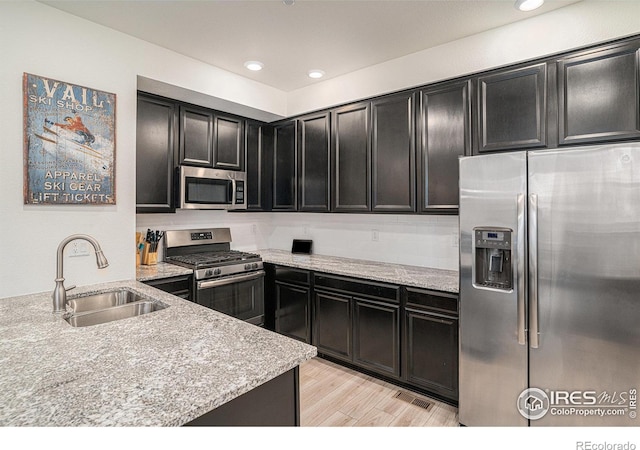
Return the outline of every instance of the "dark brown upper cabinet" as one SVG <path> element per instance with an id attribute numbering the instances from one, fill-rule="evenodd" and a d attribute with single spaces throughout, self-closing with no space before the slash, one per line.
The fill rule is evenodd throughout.
<path id="1" fill-rule="evenodd" d="M 213 167 L 213 134 L 214 128 L 213 111 L 207 109 L 189 105 L 180 105 L 180 164 L 198 166 Z"/>
<path id="2" fill-rule="evenodd" d="M 136 157 L 136 213 L 166 213 L 175 212 L 173 184 L 174 168 L 177 162 L 178 134 L 178 107 L 176 103 L 170 100 L 139 93 L 137 100 Z"/>
<path id="3" fill-rule="evenodd" d="M 558 60 L 559 143 L 563 145 L 640 138 L 640 63 L 639 42 L 627 43 L 579 53 Z"/>
<path id="4" fill-rule="evenodd" d="M 245 140 L 244 131 L 244 119 L 237 117 L 215 114 L 214 117 L 214 124 L 213 167 L 218 169 L 233 170 L 239 171 L 244 170 Z"/>
<path id="5" fill-rule="evenodd" d="M 418 156 L 418 199 L 420 212 L 439 213 L 457 213 L 458 201 L 459 156 L 471 155 L 472 147 L 471 118 L 471 80 L 465 80 L 422 90 L 419 94 L 420 101 L 418 119 L 419 123 Z"/>
<path id="6" fill-rule="evenodd" d="M 247 210 L 260 211 L 266 211 L 270 209 L 271 205 L 271 180 L 270 176 L 272 164 L 272 153 L 269 148 L 272 144 L 272 127 L 262 122 L 251 120 L 247 120 L 245 126 L 246 172 Z"/>
<path id="7" fill-rule="evenodd" d="M 370 102 L 363 102 L 336 109 L 331 113 L 332 135 L 332 210 L 338 212 L 366 212 L 371 210 L 371 148 L 370 125 Z"/>
<path id="8" fill-rule="evenodd" d="M 298 211 L 329 211 L 330 207 L 330 116 L 328 112 L 318 115 L 314 115 L 298 119 L 298 138 L 297 142 L 298 148 L 298 192 L 299 206 Z"/>
<path id="9" fill-rule="evenodd" d="M 477 78 L 477 120 L 478 140 L 477 151 L 481 153 L 494 151 L 545 147 L 547 143 L 546 129 L 547 115 L 547 63 L 541 63 L 525 67 L 493 73 Z"/>
<path id="10" fill-rule="evenodd" d="M 273 194 L 272 210 L 296 211 L 297 207 L 297 163 L 296 140 L 296 120 L 290 120 L 273 126 Z"/>
<path id="11" fill-rule="evenodd" d="M 415 124 L 414 93 L 404 93 L 379 99 L 372 102 L 371 107 L 372 191 L 372 210 L 376 212 L 415 212 Z"/>

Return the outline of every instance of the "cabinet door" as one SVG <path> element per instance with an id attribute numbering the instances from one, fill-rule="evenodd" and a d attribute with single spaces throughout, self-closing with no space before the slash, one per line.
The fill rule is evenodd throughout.
<path id="1" fill-rule="evenodd" d="M 471 80 L 461 82 L 426 90 L 420 91 L 419 137 L 419 196 L 420 211 L 440 213 L 457 212 L 459 195 L 458 188 L 459 169 L 458 156 L 471 155 L 471 104 L 470 100 Z"/>
<path id="2" fill-rule="evenodd" d="M 275 331 L 281 334 L 309 343 L 311 342 L 310 315 L 310 292 L 309 288 L 293 286 L 281 283 L 276 281 L 276 304 Z"/>
<path id="3" fill-rule="evenodd" d="M 299 211 L 329 211 L 330 193 L 329 175 L 330 167 L 330 142 L 329 113 L 298 120 L 299 184 Z"/>
<path id="4" fill-rule="evenodd" d="M 478 79 L 478 122 L 479 152 L 542 147 L 546 147 L 546 92 L 547 88 L 546 63 L 539 64 L 484 76 Z"/>
<path id="5" fill-rule="evenodd" d="M 415 211 L 415 171 L 414 98 L 413 94 L 404 94 L 381 99 L 372 103 L 372 210 L 384 212 L 410 212 Z"/>
<path id="6" fill-rule="evenodd" d="M 370 116 L 370 103 L 366 102 L 338 109 L 332 112 L 332 159 L 333 187 L 332 210 L 339 212 L 348 212 L 369 211 L 371 203 L 370 170 L 371 153 L 369 128 Z"/>
<path id="7" fill-rule="evenodd" d="M 640 55 L 638 42 L 584 53 L 558 60 L 558 87 L 560 144 L 586 143 L 635 138 L 640 138 Z"/>
<path id="8" fill-rule="evenodd" d="M 395 305 L 354 298 L 353 349 L 353 362 L 382 374 L 396 377 L 400 376 L 400 324 L 399 305 Z"/>
<path id="9" fill-rule="evenodd" d="M 268 142 L 268 137 L 265 141 L 266 134 L 265 131 L 266 126 L 262 123 L 248 120 L 245 125 L 246 143 L 246 179 L 247 201 L 247 209 L 250 210 L 262 211 L 267 209 L 266 198 L 267 191 L 270 191 L 270 184 L 266 174 L 267 164 L 270 164 L 265 144 Z"/>
<path id="10" fill-rule="evenodd" d="M 458 400 L 458 320 L 449 316 L 428 313 L 418 310 L 407 308 L 405 314 L 405 375 L 407 382 L 411 383 L 453 400 Z"/>
<path id="11" fill-rule="evenodd" d="M 213 163 L 213 112 L 209 110 L 192 106 L 182 105 L 180 108 L 180 164 L 199 166 L 212 167 Z"/>
<path id="12" fill-rule="evenodd" d="M 273 209 L 295 211 L 297 206 L 296 189 L 297 172 L 296 145 L 296 121 L 290 121 L 285 123 L 274 126 L 274 134 L 273 139 L 274 143 L 273 172 Z"/>
<path id="13" fill-rule="evenodd" d="M 351 297 L 315 290 L 315 314 L 313 340 L 319 352 L 341 359 L 349 361 L 352 361 L 351 336 Z"/>
<path id="14" fill-rule="evenodd" d="M 138 94 L 137 107 L 136 150 L 136 213 L 164 212 L 175 212 L 174 204 L 173 173 L 176 160 L 178 127 L 177 116 L 178 106 L 172 101 L 142 94 Z"/>
<path id="15" fill-rule="evenodd" d="M 244 120 L 235 117 L 216 114 L 214 117 L 214 157 L 213 164 L 214 168 L 239 171 L 244 170 L 244 157 L 245 151 L 244 128 Z"/>

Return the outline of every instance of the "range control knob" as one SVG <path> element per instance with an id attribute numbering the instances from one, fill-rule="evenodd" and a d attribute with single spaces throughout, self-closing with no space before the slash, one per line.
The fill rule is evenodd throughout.
<path id="1" fill-rule="evenodd" d="M 253 269 L 257 269 L 258 268 L 258 264 L 257 263 L 253 263 L 252 266 Z"/>
<path id="2" fill-rule="evenodd" d="M 212 270 L 206 270 L 205 272 L 205 276 L 212 276 L 213 272 Z"/>
<path id="3" fill-rule="evenodd" d="M 244 267 L 245 270 L 250 270 L 251 268 L 251 264 L 245 264 Z"/>
<path id="4" fill-rule="evenodd" d="M 215 275 L 220 275 L 221 273 L 221 269 L 218 268 L 214 270 L 213 273 Z"/>

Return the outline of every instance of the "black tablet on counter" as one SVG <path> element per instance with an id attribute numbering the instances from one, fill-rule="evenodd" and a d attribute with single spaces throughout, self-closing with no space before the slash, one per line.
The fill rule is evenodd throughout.
<path id="1" fill-rule="evenodd" d="M 292 254 L 303 254 L 310 255 L 312 252 L 312 246 L 313 240 L 304 240 L 294 239 L 292 246 L 292 251 L 291 249 Z"/>

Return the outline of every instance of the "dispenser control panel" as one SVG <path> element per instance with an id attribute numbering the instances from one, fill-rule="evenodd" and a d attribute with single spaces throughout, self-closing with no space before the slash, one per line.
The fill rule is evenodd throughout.
<path id="1" fill-rule="evenodd" d="M 474 279 L 474 283 L 477 287 L 481 287 L 505 290 L 511 290 L 513 287 L 513 276 L 511 254 L 512 238 L 511 240 L 513 230 L 509 229 L 499 228 L 480 227 L 474 229 L 475 242 L 474 269 L 475 274 Z"/>

